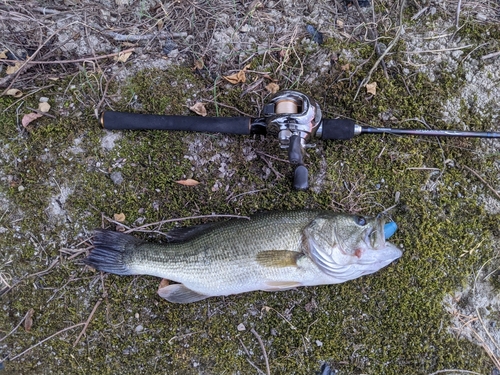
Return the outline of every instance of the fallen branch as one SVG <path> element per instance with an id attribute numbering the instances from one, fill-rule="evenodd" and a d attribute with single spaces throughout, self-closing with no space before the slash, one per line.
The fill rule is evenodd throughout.
<path id="1" fill-rule="evenodd" d="M 82 330 L 73 344 L 73 347 L 75 347 L 78 343 L 80 339 L 85 332 L 95 312 L 102 301 L 102 299 L 99 299 L 92 310 L 87 320 L 86 321 Z"/>
<path id="2" fill-rule="evenodd" d="M 116 41 L 124 42 L 125 41 L 131 42 L 135 42 L 143 40 L 148 40 L 152 39 L 156 37 L 162 38 L 181 37 L 185 37 L 189 36 L 187 32 L 181 32 L 173 33 L 161 32 L 149 34 L 135 35 L 129 35 L 121 34 L 111 31 L 103 31 L 104 34 L 111 37 Z"/>
<path id="3" fill-rule="evenodd" d="M 8 360 L 12 361 L 20 357 L 38 346 L 45 342 L 62 333 L 69 330 L 76 328 L 80 326 L 85 325 L 86 324 L 82 322 L 69 327 L 63 329 L 57 332 L 46 338 L 17 355 Z"/>
<path id="4" fill-rule="evenodd" d="M 63 64 L 83 62 L 89 61 L 93 61 L 107 58 L 112 57 L 126 53 L 135 51 L 135 48 L 131 48 L 119 52 L 103 55 L 91 57 L 69 60 L 42 61 L 28 60 L 23 63 L 27 65 L 46 64 Z M 0 59 L 0 62 L 14 63 L 19 61 L 17 60 Z"/>
<path id="5" fill-rule="evenodd" d="M 405 0 L 401 0 L 400 8 L 399 23 L 400 24 L 397 33 L 395 37 L 383 52 L 373 66 L 366 77 L 363 80 L 359 86 L 353 100 L 357 100 L 356 99 L 362 87 L 369 83 L 372 75 L 375 70 L 376 70 L 378 66 L 383 60 L 388 53 L 395 45 L 398 41 L 400 37 L 403 30 L 403 11 L 405 3 Z"/>
<path id="6" fill-rule="evenodd" d="M 255 330 L 253 327 L 250 331 L 257 339 L 259 343 L 262 350 L 265 361 L 266 367 L 266 374 L 269 375 L 270 375 L 270 370 L 268 358 L 266 350 L 263 342 L 260 336 Z"/>
<path id="7" fill-rule="evenodd" d="M 494 194 L 499 200 L 500 198 L 500 193 L 498 192 L 480 176 L 477 172 L 465 165 L 462 166 L 472 173 L 486 185 Z"/>
<path id="8" fill-rule="evenodd" d="M 500 56 L 500 51 L 499 51 L 492 53 L 482 56 L 481 59 L 484 60 L 495 57 Z"/>
<path id="9" fill-rule="evenodd" d="M 16 331 L 23 322 L 28 316 L 30 313 L 30 311 L 28 311 L 24 317 L 23 317 L 15 328 L 5 336 L 0 339 L 0 343 L 1 342 L 4 340 Z"/>

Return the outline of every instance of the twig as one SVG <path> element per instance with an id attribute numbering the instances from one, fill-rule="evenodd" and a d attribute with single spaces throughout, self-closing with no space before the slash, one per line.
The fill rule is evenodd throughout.
<path id="1" fill-rule="evenodd" d="M 373 24 L 375 24 L 375 16 L 373 13 L 373 22 L 371 23 L 370 24 L 364 15 L 362 10 L 360 6 L 359 5 L 358 0 L 354 0 L 354 4 L 357 10 L 363 21 L 366 25 L 371 25 L 368 29 L 370 35 L 369 36 L 370 39 L 373 40 L 375 53 L 380 56 L 381 52 L 380 50 L 380 46 L 378 42 L 378 34 L 376 28 L 377 27 L 373 27 Z M 387 79 L 389 78 L 387 71 L 387 68 L 385 63 L 382 59 L 381 64 L 384 71 L 384 74 Z"/>
<path id="2" fill-rule="evenodd" d="M 446 373 L 455 374 L 459 373 L 464 374 L 476 375 L 480 375 L 482 374 L 472 371 L 456 369 L 443 369 L 445 370 L 440 370 L 428 375 L 433 375 Z"/>
<path id="3" fill-rule="evenodd" d="M 172 344 L 174 340 L 180 339 L 184 338 L 189 337 L 195 334 L 201 333 L 204 331 L 195 331 L 197 332 L 192 332 L 182 335 L 176 335 L 171 338 L 168 340 L 168 344 Z"/>
<path id="4" fill-rule="evenodd" d="M 410 51 L 406 51 L 403 53 L 408 54 L 413 54 L 432 53 L 437 53 L 451 51 L 464 49 L 469 48 L 475 46 L 471 44 L 468 44 L 470 45 L 456 47 L 439 49 L 433 50 L 426 50 Z"/>
<path id="5" fill-rule="evenodd" d="M 368 74 L 363 80 L 359 86 L 353 100 L 356 100 L 357 97 L 361 88 L 368 84 L 374 71 L 376 70 L 378 66 L 388 53 L 395 45 L 398 41 L 401 35 L 403 28 L 403 11 L 405 3 L 405 0 L 401 0 L 400 8 L 399 23 L 400 24 L 397 33 L 395 37 L 380 56 L 371 69 Z"/>
<path id="6" fill-rule="evenodd" d="M 252 194 L 268 190 L 269 189 L 266 188 L 262 189 L 252 190 L 250 191 L 241 193 L 234 196 L 231 196 L 225 199 L 228 201 L 233 200 L 241 196 Z"/>
<path id="7" fill-rule="evenodd" d="M 268 358 L 266 350 L 263 342 L 260 336 L 255 330 L 253 327 L 250 331 L 257 339 L 263 352 L 264 360 L 265 358 L 266 370 L 266 374 L 269 375 L 270 375 L 270 370 Z"/>
<path id="8" fill-rule="evenodd" d="M 46 116 L 54 119 L 57 117 L 46 112 L 41 111 L 37 109 L 32 108 L 27 106 L 26 108 L 34 112 L 43 116 Z"/>
<path id="9" fill-rule="evenodd" d="M 30 311 L 28 311 L 24 317 L 23 317 L 15 328 L 5 336 L 0 339 L 0 343 L 1 342 L 4 340 L 16 331 L 26 318 L 27 318 L 28 314 L 30 314 Z"/>
<path id="10" fill-rule="evenodd" d="M 78 343 L 80 339 L 85 332 L 95 312 L 102 301 L 102 299 L 99 299 L 92 310 L 87 320 L 86 321 L 82 330 L 73 344 L 73 347 L 75 347 Z"/>
<path id="11" fill-rule="evenodd" d="M 156 37 L 170 38 L 171 37 L 185 37 L 189 36 L 187 32 L 183 32 L 171 33 L 161 32 L 152 34 L 134 35 L 127 35 L 121 34 L 111 31 L 104 31 L 103 33 L 111 37 L 116 41 L 122 41 L 134 42 L 144 40 L 152 39 Z"/>
<path id="12" fill-rule="evenodd" d="M 34 7 L 36 8 L 31 8 L 35 11 L 43 14 L 44 15 L 54 15 L 59 14 L 62 12 L 54 9 L 50 9 L 43 7 Z"/>
<path id="13" fill-rule="evenodd" d="M 12 361 L 20 357 L 38 346 L 45 342 L 62 333 L 71 329 L 73 329 L 86 324 L 83 322 L 63 329 L 57 332 L 46 338 L 17 355 L 8 360 Z"/>
<path id="14" fill-rule="evenodd" d="M 500 198 L 500 194 L 477 173 L 477 172 L 465 165 L 461 165 L 465 168 L 472 173 L 484 183 L 494 194 L 499 200 Z"/>
<path id="15" fill-rule="evenodd" d="M 29 59 L 23 63 L 31 65 L 42 64 L 62 64 L 73 63 L 98 60 L 107 58 L 130 52 L 134 52 L 136 48 L 131 48 L 119 52 L 103 55 L 93 57 L 89 57 L 77 59 L 69 60 L 42 61 L 32 60 L 28 61 Z M 9 63 L 19 62 L 16 60 L 0 59 L 0 62 L 11 62 Z"/>
<path id="16" fill-rule="evenodd" d="M 241 344 L 242 345 L 245 352 L 247 354 L 248 358 L 246 358 L 248 363 L 254 368 L 256 369 L 259 374 L 265 374 L 262 370 L 249 359 L 251 357 L 249 352 L 248 350 L 241 339 L 238 337 L 239 340 Z"/>
<path id="17" fill-rule="evenodd" d="M 94 113 L 97 119 L 99 120 L 99 110 L 101 106 L 105 99 L 109 86 L 110 83 L 114 78 L 121 70 L 121 69 L 117 71 L 106 81 L 106 82 L 102 95 L 102 97 L 95 107 L 94 109 Z"/>
<path id="18" fill-rule="evenodd" d="M 459 23 L 461 8 L 461 0 L 458 0 L 457 9 L 456 14 L 455 25 L 458 30 L 459 27 Z"/>
<path id="19" fill-rule="evenodd" d="M 203 101 L 204 101 L 215 104 L 215 105 L 227 108 L 234 110 L 243 115 L 247 117 L 255 117 L 240 110 L 235 107 L 221 103 L 211 99 L 203 99 Z"/>
<path id="20" fill-rule="evenodd" d="M 275 156 L 270 155 L 260 151 L 255 151 L 258 155 L 265 156 L 278 161 L 290 164 L 290 161 L 288 160 L 279 158 Z"/>
<path id="21" fill-rule="evenodd" d="M 492 53 L 482 56 L 481 59 L 484 60 L 495 57 L 500 56 L 500 51 L 499 51 Z"/>
<path id="22" fill-rule="evenodd" d="M 419 18 L 423 13 L 427 11 L 429 7 L 427 6 L 428 7 L 424 7 L 417 12 L 414 16 L 412 16 L 411 20 L 415 20 Z"/>
<path id="23" fill-rule="evenodd" d="M 20 98 L 4 109 L 3 112 L 5 112 L 19 102 L 22 101 L 28 97 L 42 90 L 53 87 L 55 85 L 48 85 L 36 89 L 24 95 Z"/>
<path id="24" fill-rule="evenodd" d="M 218 215 L 204 215 L 194 216 L 179 218 L 162 220 L 157 222 L 149 223 L 136 227 L 132 228 L 127 226 L 122 223 L 103 215 L 103 218 L 110 222 L 123 226 L 128 229 L 123 233 L 128 233 L 136 231 L 140 231 L 140 230 L 148 227 L 157 225 L 160 226 L 166 223 L 181 221 L 196 219 L 207 218 L 216 218 L 220 217 L 225 218 L 232 218 L 245 219 L 250 220 L 250 217 L 246 216 L 234 215 L 226 214 L 222 214 Z"/>
<path id="25" fill-rule="evenodd" d="M 32 60 L 40 51 L 54 36 L 58 35 L 60 31 L 64 28 L 68 27 L 73 24 L 69 24 L 57 30 L 53 33 L 38 47 L 36 51 L 32 54 L 24 61 L 15 74 L 9 75 L 3 78 L 1 82 L 0 81 L 0 86 L 11 80 L 11 81 L 7 88 L 0 95 L 1 96 L 5 95 L 15 81 L 19 76 L 28 66 L 34 60 Z M 20 61 L 14 60 L 0 60 L 6 62 L 18 62 Z"/>

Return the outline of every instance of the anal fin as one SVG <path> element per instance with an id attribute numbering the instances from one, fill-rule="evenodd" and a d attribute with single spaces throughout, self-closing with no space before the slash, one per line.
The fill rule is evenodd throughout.
<path id="1" fill-rule="evenodd" d="M 209 296 L 198 293 L 188 288 L 182 284 L 175 284 L 164 286 L 160 285 L 158 291 L 158 295 L 163 298 L 170 302 L 175 303 L 190 303 L 199 301 L 207 298 L 211 296 Z"/>
<path id="2" fill-rule="evenodd" d="M 264 291 L 279 291 L 291 289 L 302 286 L 303 285 L 299 282 L 293 281 L 266 281 L 265 283 L 267 287 Z"/>

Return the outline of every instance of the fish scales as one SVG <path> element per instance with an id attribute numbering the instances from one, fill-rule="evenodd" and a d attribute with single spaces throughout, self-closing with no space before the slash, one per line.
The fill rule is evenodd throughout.
<path id="1" fill-rule="evenodd" d="M 94 241 L 95 248 L 85 262 L 99 270 L 123 275 L 142 274 L 157 276 L 178 282 L 159 289 L 159 294 L 170 301 L 183 303 L 192 302 L 212 296 L 228 295 L 256 290 L 283 290 L 301 286 L 339 283 L 376 271 L 401 256 L 401 251 L 384 239 L 383 220 L 376 218 L 370 219 L 326 211 L 298 210 L 297 211 L 269 212 L 252 216 L 251 220 L 237 219 L 216 223 L 197 231 L 183 242 L 159 244 L 140 241 L 134 237 L 110 231 L 97 231 Z"/>
<path id="2" fill-rule="evenodd" d="M 212 284 L 221 293 L 234 287 L 235 283 L 239 285 L 251 285 L 265 277 L 274 279 L 289 276 L 289 272 L 281 267 L 264 267 L 257 263 L 257 253 L 268 250 L 286 250 L 300 252 L 301 240 L 301 230 L 315 214 L 311 212 L 293 212 L 291 216 L 278 213 L 271 215 L 264 215 L 263 220 L 257 220 L 258 216 L 251 220 L 239 219 L 218 224 L 212 229 L 188 242 L 159 245 L 149 243 L 138 246 L 136 251 L 130 254 L 129 264 L 132 271 L 136 273 L 146 273 L 161 277 L 170 278 L 182 283 L 200 284 L 197 290 L 201 290 L 202 285 Z"/>

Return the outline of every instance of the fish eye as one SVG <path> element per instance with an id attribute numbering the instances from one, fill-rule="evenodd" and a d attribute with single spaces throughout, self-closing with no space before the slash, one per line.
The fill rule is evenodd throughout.
<path id="1" fill-rule="evenodd" d="M 367 224 L 367 220 L 364 217 L 360 216 L 356 216 L 355 219 L 356 224 L 360 225 L 361 226 L 365 226 Z"/>

